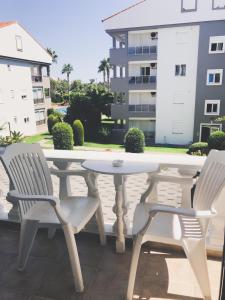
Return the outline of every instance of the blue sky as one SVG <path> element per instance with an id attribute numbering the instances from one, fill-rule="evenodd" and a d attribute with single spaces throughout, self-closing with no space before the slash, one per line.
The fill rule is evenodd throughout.
<path id="1" fill-rule="evenodd" d="M 52 65 L 52 77 L 64 77 L 61 74 L 62 65 L 65 63 L 70 63 L 74 66 L 74 71 L 71 75 L 71 79 L 80 79 L 84 81 L 88 81 L 93 78 L 101 79 L 101 77 L 97 72 L 99 61 L 103 58 L 109 56 L 109 49 L 112 45 L 111 38 L 105 32 L 101 20 L 117 11 L 122 9 L 138 1 L 133 0 L 42 0 L 35 1 L 27 0 L 8 0 L 6 1 L 0 0 L 1 9 L 0 10 L 0 21 L 6 21 L 15 20 L 22 24 L 34 37 L 38 39 L 43 46 L 51 48 L 55 50 L 59 56 L 57 65 Z"/>

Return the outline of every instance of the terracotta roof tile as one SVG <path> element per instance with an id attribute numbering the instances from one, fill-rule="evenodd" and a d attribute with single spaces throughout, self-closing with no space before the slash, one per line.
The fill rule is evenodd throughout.
<path id="1" fill-rule="evenodd" d="M 0 28 L 6 27 L 12 25 L 12 24 L 16 24 L 18 22 L 14 21 L 9 21 L 7 22 L 0 22 Z"/>
<path id="2" fill-rule="evenodd" d="M 102 20 L 102 22 L 108 21 L 107 20 L 116 16 L 135 7 L 140 4 L 148 0 L 142 0 L 137 3 L 128 7 L 128 8 L 122 10 Z"/>

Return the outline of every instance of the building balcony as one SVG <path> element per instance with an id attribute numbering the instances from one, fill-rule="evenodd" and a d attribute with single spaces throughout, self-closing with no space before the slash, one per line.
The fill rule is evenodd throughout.
<path id="1" fill-rule="evenodd" d="M 46 123 L 46 119 L 44 119 L 42 120 L 36 121 L 36 125 L 39 126 L 47 124 Z"/>
<path id="2" fill-rule="evenodd" d="M 146 117 L 155 118 L 156 116 L 156 105 L 142 104 L 140 105 L 129 105 L 128 108 L 129 113 L 129 117 Z"/>
<path id="3" fill-rule="evenodd" d="M 34 83 L 38 83 L 42 82 L 42 76 L 40 75 L 32 75 L 32 82 Z"/>
<path id="4" fill-rule="evenodd" d="M 157 60 L 157 46 L 142 46 L 138 47 L 129 47 L 128 50 L 128 60 L 132 61 L 147 60 Z"/>
<path id="5" fill-rule="evenodd" d="M 58 229 L 53 239 L 49 239 L 47 229 L 39 230 L 32 248 L 31 253 L 24 272 L 17 272 L 16 263 L 18 255 L 17 250 L 21 225 L 4 218 L 11 207 L 5 198 L 9 188 L 9 184 L 7 176 L 0 163 L 0 172 L 1 176 L 0 185 L 0 199 L 1 203 L 0 210 L 1 225 L 0 230 L 0 261 L 2 270 L 0 280 L 1 286 L 0 299 L 30 299 L 34 300 L 43 299 L 78 299 L 115 300 L 125 298 L 129 274 L 129 268 L 131 260 L 132 244 L 131 236 L 132 228 L 128 228 L 126 239 L 126 251 L 123 255 L 115 253 L 115 234 L 113 230 L 116 219 L 115 213 L 109 211 L 115 206 L 115 190 L 111 176 L 99 175 L 99 188 L 104 216 L 105 228 L 108 236 L 106 246 L 100 246 L 98 235 L 89 232 L 96 232 L 96 224 L 90 223 L 85 232 L 77 233 L 76 238 L 84 281 L 84 294 L 75 294 L 72 274 L 64 236 L 62 230 Z M 139 299 L 145 299 L 156 298 L 160 300 L 167 299 L 202 299 L 202 295 L 196 280 L 184 253 L 177 247 L 153 243 L 145 243 L 141 249 L 135 285 L 134 298 Z M 177 164 L 194 164 L 199 169 L 199 164 L 204 158 L 192 156 L 171 155 L 163 153 L 159 155 L 146 154 L 130 154 L 122 152 L 116 152 L 76 151 L 75 156 L 83 161 L 89 159 L 117 160 L 161 162 L 161 167 L 165 166 L 165 162 Z M 139 202 L 141 194 L 146 190 L 147 174 L 138 174 L 128 177 L 126 182 L 129 193 L 129 200 L 132 204 L 126 212 L 128 221 L 132 220 L 135 207 Z M 172 206 L 180 206 L 182 197 L 179 186 L 169 183 L 164 183 L 161 187 L 159 183 L 157 190 L 159 201 Z M 209 275 L 212 292 L 212 299 L 218 299 L 221 268 L 221 260 L 215 257 L 210 256 L 208 260 Z M 87 196 L 87 191 L 84 187 L 84 182 L 75 176 L 71 176 L 71 194 Z M 60 150 L 58 154 L 62 161 L 68 159 L 68 152 Z M 44 155 L 51 158 L 58 150 L 45 150 Z M 59 191 L 59 181 L 54 179 L 54 190 Z M 74 163 L 72 168 L 76 169 L 80 168 L 80 163 Z M 223 232 L 223 223 L 222 221 L 220 238 L 222 244 Z M 174 170 L 166 169 L 167 175 L 174 174 Z M 214 231 L 208 230 L 208 236 L 212 235 Z M 168 194 L 170 198 L 164 196 Z"/>
<path id="6" fill-rule="evenodd" d="M 128 116 L 128 104 L 124 103 L 116 103 L 111 105 L 111 118 L 114 119 L 126 119 Z"/>
<path id="7" fill-rule="evenodd" d="M 155 90 L 157 87 L 157 77 L 155 76 L 130 76 L 129 79 L 129 88 L 130 90 L 134 90 L 139 89 L 139 90 L 144 89 L 151 89 Z"/>
<path id="8" fill-rule="evenodd" d="M 44 103 L 44 98 L 38 98 L 40 99 L 35 99 L 33 100 L 35 105 L 42 104 Z"/>

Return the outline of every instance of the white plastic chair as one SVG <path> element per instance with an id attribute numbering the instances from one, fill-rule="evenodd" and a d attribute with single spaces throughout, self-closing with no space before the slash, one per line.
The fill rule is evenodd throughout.
<path id="1" fill-rule="evenodd" d="M 148 180 L 150 184 L 148 192 L 149 201 L 152 202 L 157 202 L 157 185 L 161 182 L 163 182 L 179 184 L 181 188 L 182 192 L 182 197 L 181 206 L 184 208 L 191 208 L 192 199 L 191 195 L 191 191 L 198 178 L 194 178 L 197 172 L 200 171 L 198 167 L 187 167 L 179 169 L 179 170 L 176 175 L 169 175 L 162 171 L 158 173 L 154 174 L 150 174 Z M 209 163 L 215 159 L 217 151 L 216 150 L 212 150 L 209 154 L 206 160 L 202 169 L 206 168 Z M 141 202 L 145 201 L 145 197 L 143 194 L 143 200 L 141 200 Z"/>
<path id="2" fill-rule="evenodd" d="M 134 216 L 133 228 L 133 232 L 135 239 L 130 271 L 127 295 L 127 300 L 131 300 L 132 298 L 139 256 L 142 244 L 149 241 L 182 246 L 189 261 L 205 300 L 206 299 L 211 299 L 211 295 L 207 263 L 206 247 L 205 243 L 207 231 L 210 220 L 216 216 L 215 204 L 222 198 L 220 196 L 225 185 L 225 150 L 218 152 L 214 152 L 214 156 L 202 171 L 198 180 L 194 197 L 194 209 L 182 208 L 178 208 L 152 203 L 141 203 L 137 205 Z M 149 195 L 145 194 L 146 199 Z"/>
<path id="3" fill-rule="evenodd" d="M 25 268 L 38 228 L 47 228 L 54 231 L 55 228 L 62 227 L 65 237 L 69 254 L 75 286 L 77 292 L 82 292 L 84 288 L 78 253 L 74 235 L 80 232 L 94 215 L 96 216 L 100 236 L 101 244 L 105 246 L 106 240 L 104 230 L 104 225 L 101 204 L 99 198 L 98 191 L 95 186 L 94 181 L 91 174 L 85 171 L 69 171 L 69 175 L 83 176 L 88 186 L 88 197 L 72 197 L 60 200 L 53 196 L 53 187 L 50 172 L 42 151 L 38 144 L 29 145 L 25 144 L 15 144 L 7 147 L 1 159 L 15 190 L 9 192 L 7 197 L 10 202 L 19 201 L 19 205 L 21 217 L 21 227 L 19 251 L 18 262 L 18 270 L 22 271 Z"/>

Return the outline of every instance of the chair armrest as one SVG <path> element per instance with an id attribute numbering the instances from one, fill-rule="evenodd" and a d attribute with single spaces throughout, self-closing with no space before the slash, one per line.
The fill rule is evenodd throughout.
<path id="1" fill-rule="evenodd" d="M 84 179 L 87 175 L 88 171 L 84 170 L 61 170 L 53 168 L 50 168 L 50 170 L 51 174 L 59 177 L 72 176 L 77 176 L 84 177 Z"/>
<path id="2" fill-rule="evenodd" d="M 149 216 L 147 223 L 145 225 L 141 231 L 141 234 L 144 235 L 144 234 L 151 224 L 152 220 L 158 212 L 159 213 L 166 213 L 175 214 L 180 216 L 189 217 L 200 219 L 209 219 L 215 217 L 217 213 L 214 211 L 209 210 L 203 211 L 198 211 L 193 209 L 185 208 L 178 208 L 170 206 L 165 205 L 155 204 L 146 203 L 144 204 L 139 204 L 141 205 L 145 205 L 148 210 Z"/>
<path id="3" fill-rule="evenodd" d="M 168 182 L 180 184 L 188 184 L 193 185 L 194 179 L 191 177 L 179 176 L 181 177 L 175 176 L 173 176 L 157 174 L 152 177 L 152 179 L 156 182 Z"/>
<path id="4" fill-rule="evenodd" d="M 6 195 L 7 200 L 8 200 L 11 202 L 20 201 L 18 200 L 27 201 L 38 201 L 49 202 L 51 205 L 56 206 L 59 201 L 58 198 L 55 197 L 50 195 L 26 195 L 20 194 L 15 190 L 8 192 L 7 197 Z"/>

